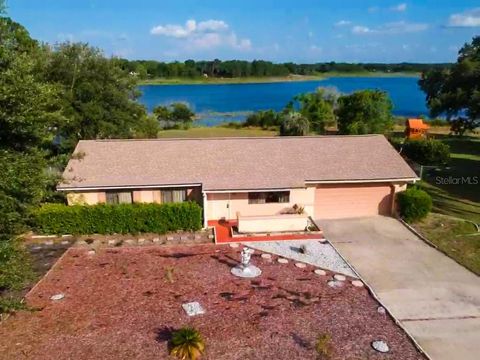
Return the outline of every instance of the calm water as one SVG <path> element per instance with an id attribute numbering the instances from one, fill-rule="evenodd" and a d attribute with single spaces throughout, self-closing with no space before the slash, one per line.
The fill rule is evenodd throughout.
<path id="1" fill-rule="evenodd" d="M 388 92 L 394 104 L 394 115 L 409 116 L 429 115 L 425 103 L 425 95 L 418 87 L 417 78 L 408 78 L 402 77 L 396 78 L 348 77 L 339 77 L 318 81 L 248 84 L 194 85 L 151 85 L 139 86 L 143 94 L 140 100 L 151 111 L 155 106 L 168 104 L 174 102 L 186 102 L 201 118 L 198 123 L 209 126 L 228 121 L 242 121 L 249 112 L 269 109 L 280 110 L 297 94 L 314 91 L 318 86 L 335 86 L 340 92 L 348 93 L 361 89 L 380 89 Z"/>

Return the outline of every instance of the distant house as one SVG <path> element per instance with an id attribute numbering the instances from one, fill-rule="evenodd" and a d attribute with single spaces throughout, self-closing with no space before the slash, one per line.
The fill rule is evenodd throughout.
<path id="1" fill-rule="evenodd" d="M 419 139 L 424 138 L 428 135 L 427 134 L 429 127 L 428 125 L 424 123 L 422 119 L 417 119 L 411 118 L 406 121 L 406 123 L 405 136 L 409 139 Z"/>
<path id="2" fill-rule="evenodd" d="M 211 221 L 223 219 L 250 222 L 248 228 L 271 226 L 280 229 L 278 219 L 288 219 L 300 206 L 312 219 L 328 219 L 393 214 L 395 192 L 405 190 L 407 183 L 417 181 L 418 177 L 382 134 L 359 136 L 335 136 L 248 138 L 165 139 L 143 140 L 102 140 L 80 141 L 63 175 L 64 179 L 58 186 L 58 190 L 66 192 L 69 204 L 128 203 L 157 203 L 191 201 L 197 202 L 203 207 L 205 226 Z"/>

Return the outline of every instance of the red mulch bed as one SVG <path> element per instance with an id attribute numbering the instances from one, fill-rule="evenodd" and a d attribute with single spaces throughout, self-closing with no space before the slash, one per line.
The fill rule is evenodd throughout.
<path id="1" fill-rule="evenodd" d="M 40 310 L 31 312 L 21 311 L 0 324 L 0 359 L 168 359 L 168 340 L 171 330 L 187 325 L 194 326 L 203 334 L 206 344 L 205 359 L 316 359 L 315 340 L 321 334 L 331 334 L 334 352 L 333 359 L 424 359 L 401 329 L 388 316 L 377 313 L 378 304 L 365 288 L 355 288 L 347 281 L 343 288 L 334 289 L 325 285 L 330 276 L 324 277 L 313 274 L 313 267 L 297 268 L 291 263 L 285 265 L 261 259 L 257 252 L 251 260 L 263 270 L 263 274 L 255 280 L 238 279 L 230 275 L 230 268 L 236 264 L 240 250 L 223 246 L 200 245 L 184 246 L 101 249 L 95 256 L 87 255 L 87 249 L 71 248 L 53 269 L 27 297 L 27 304 Z M 183 311 L 181 303 L 198 300 L 206 310 L 207 314 L 189 318 Z M 377 339 L 386 340 L 392 349 L 388 354 L 377 353 L 371 347 L 371 342 Z M 65 293 L 65 298 L 57 302 L 50 301 L 50 296 L 60 292 Z M 173 284 L 166 275 L 167 269 L 173 269 Z"/>

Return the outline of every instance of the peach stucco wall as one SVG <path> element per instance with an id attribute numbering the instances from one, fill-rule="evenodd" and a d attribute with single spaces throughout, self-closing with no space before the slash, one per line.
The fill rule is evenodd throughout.
<path id="1" fill-rule="evenodd" d="M 250 216 L 273 215 L 278 214 L 296 204 L 304 207 L 307 214 L 312 215 L 313 213 L 315 187 L 309 187 L 305 188 L 291 189 L 290 194 L 289 203 L 248 204 L 248 193 L 244 192 L 230 193 L 207 193 L 207 216 L 208 220 L 215 220 L 223 218 L 236 219 L 238 214 L 245 216 Z"/>
<path id="2" fill-rule="evenodd" d="M 84 205 L 93 205 L 106 202 L 106 192 L 71 192 L 67 194 L 67 199 L 68 205 L 75 205 L 79 204 Z M 137 203 L 161 203 L 161 196 L 160 189 L 140 189 L 138 190 L 133 190 L 132 193 L 133 201 Z M 194 201 L 201 203 L 202 199 L 202 196 L 200 187 L 196 187 L 187 189 L 187 200 Z"/>
<path id="3" fill-rule="evenodd" d="M 94 205 L 100 203 L 106 203 L 106 197 L 105 192 L 73 192 L 67 194 L 67 201 L 68 205 Z"/>

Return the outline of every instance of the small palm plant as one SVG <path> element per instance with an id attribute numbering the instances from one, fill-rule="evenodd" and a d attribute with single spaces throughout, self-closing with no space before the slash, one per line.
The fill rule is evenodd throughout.
<path id="1" fill-rule="evenodd" d="M 188 327 L 184 327 L 172 333 L 170 354 L 182 360 L 195 360 L 199 358 L 203 353 L 205 349 L 205 345 L 201 335 L 196 329 Z"/>

